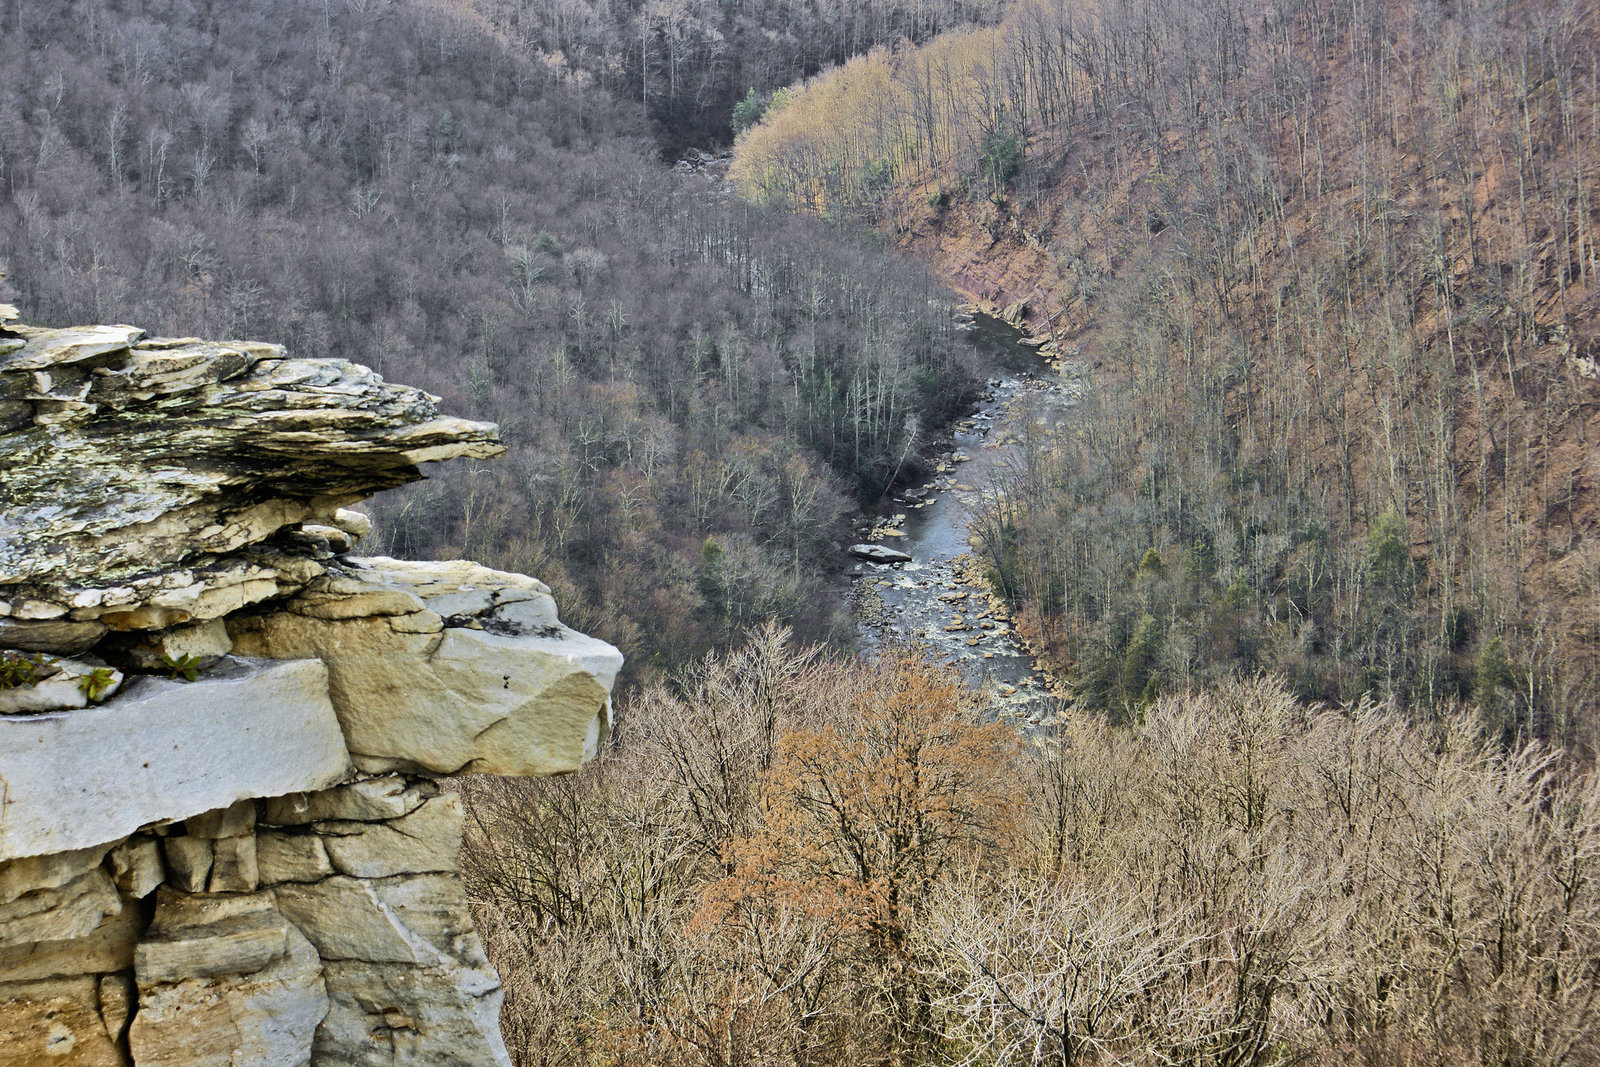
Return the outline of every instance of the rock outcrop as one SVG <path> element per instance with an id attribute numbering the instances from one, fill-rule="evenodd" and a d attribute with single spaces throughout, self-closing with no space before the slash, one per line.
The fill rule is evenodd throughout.
<path id="1" fill-rule="evenodd" d="M 329 562 L 327 572 L 279 610 L 244 614 L 229 622 L 236 652 L 276 658 L 317 657 L 328 665 L 340 721 L 358 768 L 371 772 L 401 770 L 441 774 L 543 775 L 572 771 L 592 756 L 609 732 L 605 702 L 620 662 L 613 647 L 560 626 L 549 590 L 535 579 L 497 572 L 469 563 L 420 564 L 377 558 Z M 521 672 L 502 674 L 497 665 L 519 655 L 527 665 Z"/>
<path id="2" fill-rule="evenodd" d="M 12 324 L 14 309 L 0 312 L 0 1065 L 509 1064 L 497 1030 L 500 983 L 472 928 L 458 871 L 461 807 L 441 775 L 567 773 L 592 758 L 610 733 L 609 693 L 622 660 L 615 648 L 563 627 L 541 582 L 463 562 L 417 563 L 349 555 L 371 524 L 348 505 L 419 476 L 420 462 L 501 452 L 494 426 L 440 416 L 433 398 L 347 362 L 291 359 L 276 345 L 152 339 L 125 325 L 46 330 Z"/>

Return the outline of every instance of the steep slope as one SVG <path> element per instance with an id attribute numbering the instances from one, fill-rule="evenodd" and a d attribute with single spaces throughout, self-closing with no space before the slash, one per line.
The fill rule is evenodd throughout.
<path id="1" fill-rule="evenodd" d="M 1597 477 L 1591 441 L 1599 426 L 1600 141 L 1592 8 L 1563 4 L 1341 5 L 1283 2 L 1242 9 L 1129 1 L 1078 9 L 1040 1 L 1013 6 L 1003 27 L 954 35 L 912 54 L 875 55 L 818 80 L 741 143 L 733 172 L 749 194 L 839 214 L 868 213 L 991 308 L 1026 299 L 1030 327 L 1096 368 L 1100 388 L 1074 439 L 1055 443 L 1057 461 L 1028 472 L 993 550 L 997 581 L 1032 611 L 1093 702 L 1129 709 L 1162 687 L 1265 666 L 1289 672 L 1303 696 L 1346 701 L 1364 692 L 1471 696 L 1497 728 L 1584 740 L 1596 706 Z"/>
<path id="2" fill-rule="evenodd" d="M 545 575 L 577 622 L 636 650 L 635 671 L 671 667 L 731 639 L 752 621 L 777 616 L 815 639 L 846 628 L 819 574 L 831 563 L 852 503 L 875 498 L 906 451 L 906 427 L 938 421 L 969 381 L 943 290 L 920 268 L 871 240 L 731 202 L 657 163 L 642 109 L 599 88 L 588 74 L 533 53 L 460 3 L 326 4 L 316 0 L 154 5 L 112 0 L 7 7 L 0 60 L 11 75 L 0 88 L 0 265 L 7 294 L 35 323 L 136 322 L 164 332 L 257 338 L 330 357 L 357 358 L 442 396 L 452 410 L 502 424 L 510 457 L 500 466 L 472 465 L 378 507 L 376 542 L 405 557 L 466 555 Z"/>

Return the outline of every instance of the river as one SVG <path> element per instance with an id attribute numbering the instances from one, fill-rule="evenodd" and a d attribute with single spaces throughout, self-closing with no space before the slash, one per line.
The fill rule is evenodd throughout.
<path id="1" fill-rule="evenodd" d="M 935 474 L 927 483 L 897 491 L 894 511 L 863 524 L 861 539 L 910 554 L 912 561 L 893 564 L 858 563 L 850 575 L 861 643 L 871 651 L 893 641 L 920 645 L 938 660 L 954 664 L 999 712 L 1037 722 L 1048 713 L 1065 687 L 1027 653 L 1002 603 L 990 594 L 968 542 L 974 517 L 1017 458 L 1017 437 L 1032 424 L 1059 427 L 1084 389 L 1082 378 L 1073 368 L 1060 372 L 1034 349 L 1021 343 L 1021 333 L 997 319 L 975 314 L 968 334 L 991 378 L 970 414 L 955 424 L 951 441 L 938 455 Z"/>

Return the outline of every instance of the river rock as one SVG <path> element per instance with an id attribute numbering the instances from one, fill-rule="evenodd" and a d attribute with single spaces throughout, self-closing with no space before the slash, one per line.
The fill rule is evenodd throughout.
<path id="1" fill-rule="evenodd" d="M 876 563 L 886 564 L 910 562 L 913 557 L 908 553 L 882 545 L 867 543 L 861 543 L 850 546 L 849 553 L 857 558 Z"/>

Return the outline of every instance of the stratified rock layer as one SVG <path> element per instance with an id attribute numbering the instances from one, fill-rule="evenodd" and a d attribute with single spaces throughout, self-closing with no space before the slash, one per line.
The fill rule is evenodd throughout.
<path id="1" fill-rule="evenodd" d="M 14 309 L 0 306 L 0 1065 L 510 1065 L 497 1028 L 501 985 L 471 924 L 458 868 L 460 800 L 430 776 L 462 773 L 545 774 L 572 771 L 594 756 L 610 732 L 610 690 L 622 661 L 617 650 L 562 626 L 547 588 L 536 580 L 460 562 L 419 563 L 343 557 L 372 524 L 341 506 L 416 477 L 420 461 L 498 453 L 494 426 L 439 416 L 432 398 L 346 362 L 291 360 L 276 345 L 150 340 L 128 326 L 43 330 L 13 325 Z"/>
<path id="2" fill-rule="evenodd" d="M 378 558 L 343 560 L 280 611 L 236 617 L 230 627 L 238 653 L 283 658 L 316 656 L 329 665 L 334 704 L 358 767 L 367 771 L 410 770 L 444 774 L 546 775 L 573 771 L 593 756 L 610 731 L 608 694 L 623 660 L 615 648 L 560 625 L 548 589 L 535 580 L 466 563 L 416 564 Z"/>
<path id="3" fill-rule="evenodd" d="M 194 815 L 248 797 L 264 797 L 327 787 L 347 777 L 352 765 L 328 695 L 326 668 L 314 659 L 283 663 L 242 661 L 189 683 L 146 677 L 136 679 L 122 696 L 104 704 L 69 712 L 0 718 L 0 778 L 6 782 L 6 808 L 0 823 L 0 860 L 76 849 L 121 839 L 145 825 Z"/>
<path id="4" fill-rule="evenodd" d="M 7 505 L 0 519 L 0 587 L 12 586 L 0 612 L 18 621 L 99 621 L 116 629 L 158 628 L 192 618 L 216 618 L 238 607 L 300 586 L 316 570 L 289 565 L 280 551 L 228 558 L 286 528 L 311 521 L 332 526 L 339 507 L 418 477 L 417 463 L 465 455 L 485 458 L 502 452 L 493 425 L 441 417 L 427 393 L 385 382 L 367 368 L 346 362 L 289 359 L 279 345 L 150 338 L 131 326 L 105 326 L 52 330 L 13 326 L 0 333 L 0 469 Z"/>

